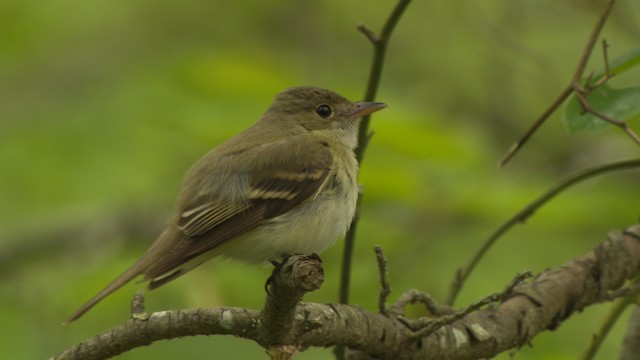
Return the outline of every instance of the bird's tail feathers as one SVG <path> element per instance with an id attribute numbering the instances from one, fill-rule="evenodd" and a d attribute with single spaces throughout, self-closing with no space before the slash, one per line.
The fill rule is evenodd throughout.
<path id="1" fill-rule="evenodd" d="M 63 324 L 66 325 L 76 320 L 104 298 L 120 288 L 136 277 L 141 274 L 148 265 L 144 261 L 146 257 L 143 257 L 137 262 L 119 276 L 112 282 L 94 296 L 72 314 L 65 320 Z"/>
<path id="2" fill-rule="evenodd" d="M 142 274 L 157 260 L 160 255 L 164 253 L 173 246 L 180 235 L 174 231 L 172 226 L 167 226 L 165 230 L 140 259 L 108 285 L 89 300 L 65 320 L 63 324 L 68 324 L 73 321 L 76 320 L 103 299 L 129 282 L 136 277 Z"/>

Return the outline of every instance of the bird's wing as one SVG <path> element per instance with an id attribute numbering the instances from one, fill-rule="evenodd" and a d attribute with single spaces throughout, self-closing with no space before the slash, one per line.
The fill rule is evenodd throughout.
<path id="1" fill-rule="evenodd" d="M 332 164 L 332 155 L 325 143 L 317 142 L 310 142 L 302 137 L 296 137 L 252 149 L 254 160 L 250 169 L 241 169 L 248 181 L 245 190 L 248 195 L 244 201 L 233 202 L 221 200 L 230 198 L 221 194 L 204 194 L 185 206 L 177 221 L 176 228 L 185 235 L 176 245 L 145 272 L 146 278 L 151 280 L 150 287 L 155 288 L 190 270 L 190 268 L 181 269 L 181 265 L 200 256 L 223 243 L 260 225 L 266 220 L 285 213 L 306 200 L 316 195 L 326 181 Z M 218 191 L 225 191 L 226 186 L 217 186 Z"/>

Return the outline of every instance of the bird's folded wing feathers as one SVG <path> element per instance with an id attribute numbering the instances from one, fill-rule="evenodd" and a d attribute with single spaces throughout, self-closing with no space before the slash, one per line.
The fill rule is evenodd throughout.
<path id="1" fill-rule="evenodd" d="M 157 261 L 146 273 L 147 279 L 152 279 L 175 270 L 182 264 L 205 253 L 221 244 L 258 226 L 266 220 L 285 213 L 305 201 L 315 196 L 322 188 L 326 181 L 332 165 L 332 156 L 327 146 L 321 143 L 308 143 L 296 138 L 292 138 L 287 141 L 266 145 L 249 150 L 255 158 L 254 167 L 247 170 L 247 196 L 245 201 L 232 202 L 221 200 L 227 198 L 221 194 L 204 194 L 185 206 L 177 221 L 177 228 L 185 235 L 171 251 Z M 219 186 L 218 191 L 225 191 L 225 186 Z"/>

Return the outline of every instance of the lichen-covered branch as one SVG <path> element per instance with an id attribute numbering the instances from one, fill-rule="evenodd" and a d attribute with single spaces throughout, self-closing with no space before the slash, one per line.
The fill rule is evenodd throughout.
<path id="1" fill-rule="evenodd" d="M 425 337 L 419 337 L 395 317 L 366 311 L 358 307 L 341 304 L 298 303 L 289 324 L 276 322 L 285 328 L 284 334 L 277 341 L 283 350 L 311 347 L 323 347 L 340 345 L 381 358 L 408 359 L 472 359 L 492 357 L 509 349 L 525 345 L 542 331 L 555 329 L 575 312 L 594 304 L 610 300 L 614 294 L 629 294 L 618 290 L 624 287 L 626 281 L 640 274 L 640 224 L 623 231 L 612 232 L 607 241 L 585 255 L 540 273 L 529 283 L 522 283 L 513 288 L 510 297 L 491 308 L 481 309 L 439 329 Z M 264 328 L 265 312 L 238 308 L 217 308 L 154 312 L 147 320 L 133 319 L 122 325 L 70 348 L 54 359 L 104 359 L 136 347 L 145 346 L 159 340 L 198 335 L 232 335 L 252 340 L 264 345 L 273 343 L 274 339 L 265 334 Z M 283 280 L 273 280 L 273 293 Z M 295 272 L 283 271 L 279 276 L 289 276 Z M 299 275 L 306 276 L 311 273 L 303 271 Z M 294 262 L 307 260 L 294 258 Z"/>
<path id="2" fill-rule="evenodd" d="M 255 340 L 268 349 L 272 358 L 282 358 L 283 354 L 294 355 L 297 343 L 297 336 L 300 331 L 291 325 L 295 324 L 296 309 L 298 304 L 306 293 L 317 290 L 324 280 L 324 274 L 320 258 L 316 255 L 309 256 L 299 255 L 293 255 L 277 267 L 269 281 L 271 282 L 267 296 L 265 306 L 260 315 L 259 328 L 259 337 Z"/>

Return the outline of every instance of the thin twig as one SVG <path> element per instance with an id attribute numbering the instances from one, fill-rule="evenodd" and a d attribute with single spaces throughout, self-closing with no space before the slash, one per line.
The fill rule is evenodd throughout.
<path id="1" fill-rule="evenodd" d="M 603 54 L 605 70 L 605 74 L 593 84 L 590 84 L 590 78 L 587 82 L 587 87 L 590 91 L 599 87 L 609 80 L 614 76 L 610 69 L 608 55 L 608 50 L 609 46 L 605 38 L 602 41 Z"/>
<path id="2" fill-rule="evenodd" d="M 364 101 L 374 101 L 378 90 L 386 55 L 386 49 L 392 33 L 411 0 L 399 0 L 383 27 L 379 35 L 375 35 L 375 33 L 362 24 L 358 26 L 358 30 L 362 32 L 372 43 L 374 50 L 374 55 L 372 64 L 370 69 L 368 85 L 365 94 Z M 360 122 L 359 133 L 361 139 L 369 133 L 370 115 L 366 115 Z M 360 142 L 355 151 L 357 159 L 361 163 L 367 146 L 367 142 Z"/>
<path id="3" fill-rule="evenodd" d="M 368 28 L 363 24 L 359 24 L 357 27 L 358 31 L 362 33 L 374 44 L 380 41 L 380 37 L 373 31 Z"/>
<path id="4" fill-rule="evenodd" d="M 605 69 L 605 77 L 609 77 L 609 78 L 613 76 L 612 72 L 610 70 L 608 54 L 608 50 L 609 46 L 605 38 L 602 41 L 603 53 Z"/>
<path id="5" fill-rule="evenodd" d="M 576 97 L 579 101 L 583 110 L 595 116 L 600 119 L 620 128 L 628 134 L 630 138 L 640 146 L 640 137 L 623 121 L 617 120 L 603 113 L 592 107 L 588 101 L 586 91 L 579 89 L 575 89 L 574 92 Z"/>
<path id="6" fill-rule="evenodd" d="M 529 139 L 537 130 L 564 102 L 568 97 L 572 94 L 573 90 L 571 86 L 567 86 L 557 97 L 551 104 L 534 122 L 532 125 L 518 141 L 512 145 L 512 146 L 500 161 L 498 166 L 502 167 L 505 166 L 510 159 L 522 148 Z"/>
<path id="7" fill-rule="evenodd" d="M 622 298 L 617 301 L 610 310 L 603 322 L 597 330 L 592 336 L 591 340 L 588 346 L 578 359 L 581 360 L 590 360 L 594 358 L 601 345 L 609 332 L 626 308 L 633 303 L 633 299 L 630 296 L 625 298 Z"/>
<path id="8" fill-rule="evenodd" d="M 388 312 L 397 316 L 404 316 L 404 308 L 409 304 L 420 303 L 424 305 L 429 313 L 436 316 L 451 314 L 455 312 L 450 306 L 440 304 L 428 294 L 415 289 L 410 289 L 401 295 L 389 309 Z"/>
<path id="9" fill-rule="evenodd" d="M 471 304 L 463 309 L 452 314 L 443 316 L 434 320 L 429 318 L 412 319 L 399 318 L 404 324 L 415 330 L 411 337 L 419 338 L 428 336 L 443 326 L 448 325 L 485 306 L 493 303 L 502 302 L 512 295 L 514 288 L 533 276 L 532 271 L 528 270 L 516 275 L 505 288 L 502 292 L 492 294 L 477 302 Z"/>
<path id="10" fill-rule="evenodd" d="M 504 233 L 516 224 L 525 222 L 531 216 L 543 205 L 561 192 L 571 186 L 594 176 L 606 173 L 610 171 L 621 170 L 640 167 L 640 159 L 633 159 L 589 168 L 570 175 L 543 194 L 538 198 L 526 206 L 496 229 L 483 243 L 467 264 L 461 269 L 457 270 L 454 280 L 451 285 L 449 294 L 445 303 L 449 305 L 453 304 L 462 287 L 476 266 L 491 247 Z"/>
<path id="11" fill-rule="evenodd" d="M 572 83 L 579 83 L 583 76 L 586 66 L 595 46 L 596 42 L 616 1 L 617 0 L 609 0 L 606 5 L 604 10 L 593 29 L 589 37 L 573 76 Z"/>
<path id="12" fill-rule="evenodd" d="M 590 105 L 588 98 L 589 94 L 612 78 L 614 74 L 610 70 L 608 58 L 608 44 L 604 38 L 602 42 L 605 67 L 605 74 L 598 80 L 594 84 L 590 84 L 591 77 L 588 78 L 584 86 L 584 87 L 580 85 L 579 80 L 574 78 L 571 87 L 582 108 L 585 113 L 589 113 L 608 123 L 621 128 L 640 146 L 640 137 L 623 121 L 618 120 L 601 112 Z"/>
<path id="13" fill-rule="evenodd" d="M 630 318 L 629 318 L 623 341 L 620 347 L 620 351 L 618 355 L 618 360 L 632 360 L 637 358 L 638 349 L 640 348 L 640 307 L 636 304 L 633 308 Z"/>
<path id="14" fill-rule="evenodd" d="M 591 113 L 616 126 L 624 126 L 625 123 L 612 118 L 600 112 L 591 106 L 588 101 L 586 97 L 585 92 L 581 91 L 576 91 L 576 97 L 579 101 L 584 111 Z"/>
<path id="15" fill-rule="evenodd" d="M 582 53 L 574 74 L 570 83 L 560 94 L 554 101 L 533 124 L 517 142 L 513 144 L 507 153 L 499 162 L 499 166 L 503 167 L 525 144 L 535 132 L 548 118 L 571 94 L 574 88 L 574 84 L 579 84 L 580 80 L 583 76 L 587 63 L 597 40 L 616 0 L 609 0 L 605 9 L 598 20 L 592 32 Z"/>
<path id="16" fill-rule="evenodd" d="M 608 123 L 621 128 L 636 144 L 640 145 L 640 137 L 623 121 L 615 119 L 599 111 L 590 105 L 588 98 L 589 94 L 610 79 L 613 75 L 610 71 L 608 57 L 608 46 L 606 40 L 602 39 L 605 67 L 606 72 L 603 77 L 595 83 L 590 85 L 588 80 L 584 87 L 580 83 L 584 73 L 588 59 L 594 48 L 596 41 L 613 6 L 616 0 L 610 0 L 606 9 L 593 31 L 571 83 L 571 87 L 583 110 Z"/>
<path id="17" fill-rule="evenodd" d="M 387 45 L 394 29 L 411 0 L 399 0 L 386 22 L 381 32 L 377 35 L 363 24 L 358 25 L 357 29 L 364 34 L 373 45 L 374 50 L 373 59 L 369 75 L 368 83 L 364 99 L 366 101 L 371 101 L 375 100 L 377 90 L 379 85 L 384 63 Z M 339 301 L 347 305 L 349 298 L 350 272 L 357 227 L 360 210 L 360 200 L 356 208 L 356 216 L 352 220 L 350 228 L 346 235 L 342 263 L 342 268 Z M 365 151 L 371 137 L 369 130 L 370 114 L 361 119 L 359 130 L 359 143 L 354 152 L 359 164 L 361 164 L 364 156 Z M 359 200 L 362 194 L 360 191 Z"/>
<path id="18" fill-rule="evenodd" d="M 349 304 L 349 295 L 350 283 L 351 269 L 355 240 L 354 242 L 360 215 L 360 205 L 362 198 L 362 190 L 359 186 L 359 192 L 356 205 L 356 210 L 349 229 L 345 237 L 345 244 L 344 244 L 342 260 L 340 276 L 339 303 L 345 304 Z"/>
<path id="19" fill-rule="evenodd" d="M 380 314 L 386 314 L 387 312 L 386 303 L 391 291 L 387 276 L 387 261 L 384 255 L 383 247 L 376 245 L 374 248 L 379 272 L 380 290 L 378 302 L 378 306 Z"/>
<path id="20" fill-rule="evenodd" d="M 389 40 L 394 29 L 411 0 L 399 0 L 386 22 L 379 36 L 362 24 L 358 25 L 357 29 L 364 34 L 373 45 L 374 51 L 372 63 L 370 70 L 368 83 L 364 99 L 366 101 L 374 101 L 376 95 L 382 73 L 386 51 L 386 47 Z M 352 219 L 350 227 L 345 237 L 342 263 L 339 299 L 340 303 L 349 304 L 349 296 L 351 269 L 357 226 L 359 219 L 362 192 L 360 190 L 356 207 L 356 216 Z M 359 127 L 359 142 L 357 147 L 354 152 L 358 162 L 361 165 L 365 152 L 372 135 L 369 131 L 370 114 L 361 119 Z M 345 359 L 345 351 L 344 347 L 336 347 L 335 354 L 337 359 Z"/>

